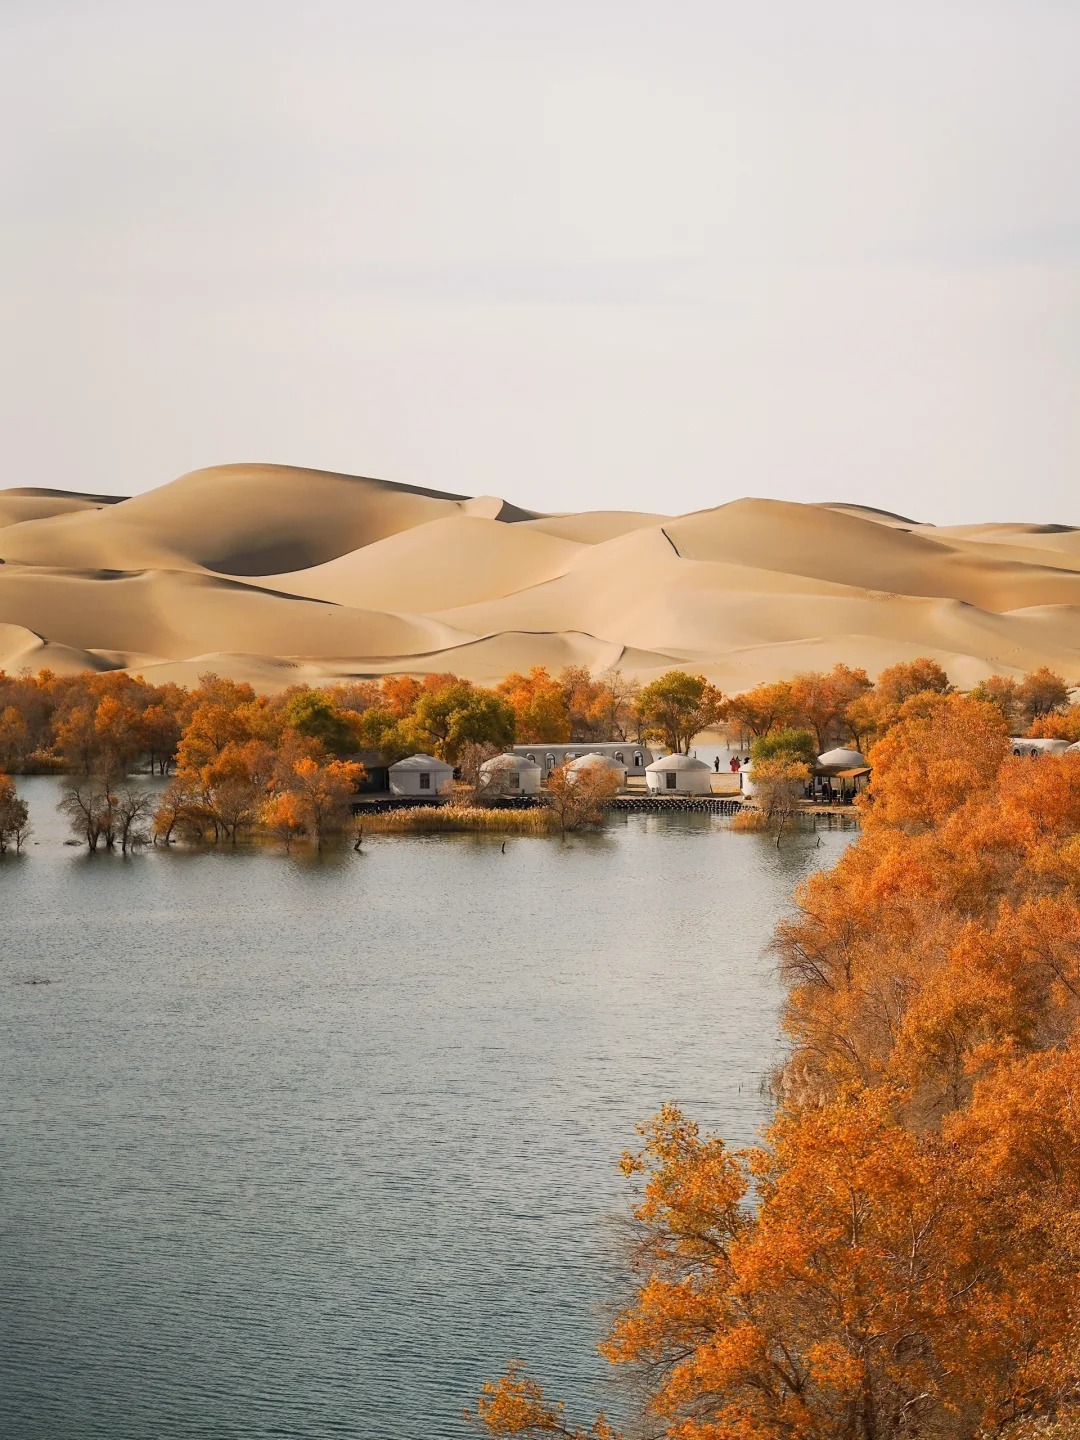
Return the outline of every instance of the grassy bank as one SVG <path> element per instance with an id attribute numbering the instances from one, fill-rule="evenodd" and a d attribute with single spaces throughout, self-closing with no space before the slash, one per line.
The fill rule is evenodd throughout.
<path id="1" fill-rule="evenodd" d="M 523 810 L 495 809 L 473 806 L 446 805 L 416 807 L 363 816 L 360 823 L 364 832 L 400 834 L 457 833 L 473 832 L 481 833 L 546 836 L 558 832 L 560 826 L 558 816 L 546 807 Z"/>

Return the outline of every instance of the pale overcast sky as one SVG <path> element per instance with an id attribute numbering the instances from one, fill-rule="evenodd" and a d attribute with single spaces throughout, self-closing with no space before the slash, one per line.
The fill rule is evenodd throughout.
<path id="1" fill-rule="evenodd" d="M 1080 5 L 1073 0 L 737 0 L 385 0 L 184 0 L 4 0 L 0 8 L 3 485 L 44 485 L 130 494 L 200 465 L 261 459 L 368 474 L 466 493 L 497 493 L 542 510 L 619 507 L 685 511 L 747 495 L 863 502 L 942 523 L 1006 518 L 1080 523 Z"/>

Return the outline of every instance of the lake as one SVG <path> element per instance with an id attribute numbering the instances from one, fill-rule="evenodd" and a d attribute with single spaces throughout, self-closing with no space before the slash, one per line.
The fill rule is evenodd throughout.
<path id="1" fill-rule="evenodd" d="M 126 858 L 65 848 L 54 779 L 20 781 L 36 832 L 24 855 L 0 862 L 0 1079 L 4 1103 L 0 1148 L 0 1435 L 10 1440 L 152 1440 L 156 1437 L 350 1436 L 368 1440 L 431 1440 L 468 1434 L 459 1411 L 515 1355 L 572 1406 L 622 1408 L 595 1347 L 620 1273 L 617 1216 L 626 1213 L 627 1186 L 614 1168 L 636 1125 L 672 1098 L 737 1144 L 750 1141 L 769 1110 L 760 1083 L 777 1054 L 778 988 L 764 948 L 799 879 L 835 859 L 853 832 L 796 833 L 782 848 L 707 815 L 614 817 L 600 834 L 560 841 L 458 837 L 365 839 L 362 854 L 153 850 Z"/>

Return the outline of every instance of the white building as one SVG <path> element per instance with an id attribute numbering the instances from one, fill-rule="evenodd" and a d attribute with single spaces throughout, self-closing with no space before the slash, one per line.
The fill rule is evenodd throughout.
<path id="1" fill-rule="evenodd" d="M 745 800 L 754 797 L 755 791 L 752 777 L 753 763 L 751 761 L 743 764 L 739 772 L 740 793 Z"/>
<path id="2" fill-rule="evenodd" d="M 865 757 L 859 752 L 849 748 L 837 748 L 819 755 L 817 761 L 817 768 L 822 771 L 836 771 L 866 768 L 868 763 Z"/>
<path id="3" fill-rule="evenodd" d="M 391 793 L 398 795 L 435 797 L 452 793 L 453 788 L 453 769 L 448 763 L 428 755 L 417 754 L 397 762 L 389 767 L 389 781 Z"/>
<path id="4" fill-rule="evenodd" d="M 871 770 L 865 756 L 853 749 L 840 747 L 819 755 L 815 766 L 812 790 L 815 797 L 820 800 L 839 800 L 846 803 L 868 786 Z"/>
<path id="5" fill-rule="evenodd" d="M 1063 753 L 1071 748 L 1068 741 L 1060 739 L 1043 739 L 1023 737 L 1010 737 L 1009 741 L 1011 752 L 1015 756 L 1035 757 L 1042 755 Z"/>
<path id="6" fill-rule="evenodd" d="M 625 786 L 627 774 L 627 766 L 613 757 L 596 752 L 588 752 L 567 763 L 568 774 L 576 775 L 589 771 L 601 770 L 615 775 L 620 785 Z"/>
<path id="7" fill-rule="evenodd" d="M 646 767 L 646 781 L 649 792 L 665 794 L 711 794 L 712 784 L 712 768 L 703 761 L 683 754 L 673 754 L 654 761 Z"/>
<path id="8" fill-rule="evenodd" d="M 644 774 L 648 765 L 665 754 L 663 749 L 632 742 L 578 742 L 563 744 L 545 743 L 513 746 L 513 753 L 540 765 L 545 779 L 554 769 L 581 758 L 587 753 L 599 754 L 615 761 L 624 767 L 629 774 Z"/>
<path id="9" fill-rule="evenodd" d="M 480 766 L 479 773 L 482 790 L 486 790 L 493 794 L 508 795 L 523 794 L 536 795 L 541 789 L 541 769 L 539 763 L 524 756 L 508 752 L 488 759 Z"/>

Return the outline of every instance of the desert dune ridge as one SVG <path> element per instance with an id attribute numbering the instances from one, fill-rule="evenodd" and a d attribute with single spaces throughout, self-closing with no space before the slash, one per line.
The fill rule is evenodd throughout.
<path id="1" fill-rule="evenodd" d="M 875 673 L 897 660 L 931 655 L 959 685 L 1047 665 L 1073 679 L 1080 677 L 1080 529 L 1047 522 L 936 527 L 856 502 L 803 503 L 743 498 L 681 516 L 621 511 L 547 515 L 494 496 L 471 497 L 380 480 L 288 466 L 245 464 L 199 470 L 139 496 L 123 498 L 23 487 L 0 491 L 0 668 L 131 669 L 151 679 L 190 682 L 209 669 L 267 690 L 362 676 L 453 672 L 485 684 L 534 666 L 617 666 L 645 681 L 676 666 L 704 674 L 727 692 L 842 661 Z"/>

